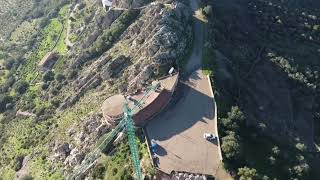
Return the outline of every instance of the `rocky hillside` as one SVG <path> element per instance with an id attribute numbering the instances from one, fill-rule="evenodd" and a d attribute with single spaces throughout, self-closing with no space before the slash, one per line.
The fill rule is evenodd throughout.
<path id="1" fill-rule="evenodd" d="M 116 1 L 116 8 L 109 10 L 104 9 L 100 0 L 56 1 L 52 3 L 45 0 L 30 0 L 30 6 L 24 8 L 17 3 L 6 3 L 5 13 L 0 15 L 7 18 L 10 7 L 23 9 L 19 15 L 20 19 L 10 26 L 1 29 L 5 42 L 0 48 L 1 74 L 0 82 L 1 86 L 0 102 L 1 118 L 0 130 L 1 134 L 0 145 L 0 178 L 9 179 L 26 176 L 31 176 L 36 179 L 47 178 L 55 179 L 68 176 L 74 167 L 82 161 L 85 156 L 94 146 L 102 135 L 112 129 L 105 124 L 101 114 L 100 105 L 109 96 L 119 92 L 126 93 L 136 91 L 148 85 L 152 80 L 165 74 L 171 66 L 176 66 L 183 58 L 187 49 L 192 35 L 191 22 L 191 12 L 186 2 L 179 0 L 136 1 Z M 111 178 L 127 177 L 131 176 L 133 166 L 122 166 L 129 160 L 129 156 L 122 156 L 129 152 L 125 141 L 117 147 L 118 151 L 113 151 L 113 156 L 105 155 L 97 166 L 87 174 L 94 178 L 103 178 L 104 174 Z M 142 140 L 140 144 L 146 175 L 151 172 L 148 158 L 144 158 L 147 150 Z M 1 23 L 9 23 L 5 19 L 1 18 Z M 124 8 L 129 10 L 117 10 L 117 7 Z"/>

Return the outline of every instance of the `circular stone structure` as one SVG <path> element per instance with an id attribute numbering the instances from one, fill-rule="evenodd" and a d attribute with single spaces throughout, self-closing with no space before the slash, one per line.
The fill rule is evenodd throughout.
<path id="1" fill-rule="evenodd" d="M 123 108 L 126 101 L 125 97 L 122 95 L 115 95 L 108 98 L 104 101 L 101 110 L 102 108 L 103 115 L 105 120 L 109 123 L 113 125 L 116 125 L 123 116 Z"/>

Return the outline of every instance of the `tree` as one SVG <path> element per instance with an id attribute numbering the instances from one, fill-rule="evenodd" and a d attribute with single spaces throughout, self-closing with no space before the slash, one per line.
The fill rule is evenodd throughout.
<path id="1" fill-rule="evenodd" d="M 305 151 L 306 150 L 306 146 L 302 143 L 297 143 L 296 146 L 297 149 L 301 151 Z"/>
<path id="2" fill-rule="evenodd" d="M 43 81 L 46 82 L 54 80 L 54 72 L 52 71 L 48 71 L 44 74 L 43 79 Z"/>
<path id="3" fill-rule="evenodd" d="M 290 173 L 293 178 L 297 178 L 300 179 L 304 176 L 309 172 L 309 165 L 305 162 L 302 163 L 297 165 L 289 169 Z"/>
<path id="4" fill-rule="evenodd" d="M 280 151 L 278 146 L 274 146 L 272 149 L 272 154 L 276 156 L 279 156 L 280 155 Z"/>
<path id="5" fill-rule="evenodd" d="M 276 163 L 276 159 L 272 156 L 270 156 L 269 159 L 270 164 L 273 165 Z"/>
<path id="6" fill-rule="evenodd" d="M 203 13 L 206 14 L 204 15 L 208 17 L 209 16 L 212 14 L 212 6 L 211 5 L 207 5 L 207 6 L 203 8 Z"/>
<path id="7" fill-rule="evenodd" d="M 24 156 L 20 155 L 16 157 L 14 161 L 13 168 L 16 170 L 14 171 L 18 171 L 22 168 L 23 164 Z"/>
<path id="8" fill-rule="evenodd" d="M 55 99 L 51 100 L 50 103 L 51 103 L 53 107 L 58 108 L 61 102 L 59 101 L 61 100 Z"/>
<path id="9" fill-rule="evenodd" d="M 4 94 L 0 94 L 0 112 L 2 112 L 6 110 L 6 105 L 12 101 L 12 97 L 8 95 Z"/>
<path id="10" fill-rule="evenodd" d="M 62 74 L 59 73 L 55 75 L 55 79 L 59 82 L 63 82 L 61 81 L 65 80 L 65 76 Z"/>
<path id="11" fill-rule="evenodd" d="M 20 81 L 19 81 L 16 83 L 14 88 L 16 92 L 20 94 L 24 94 L 27 90 L 29 86 L 29 83 L 23 80 L 22 80 Z"/>
<path id="12" fill-rule="evenodd" d="M 265 131 L 267 128 L 266 124 L 262 123 L 260 123 L 259 122 L 258 127 L 262 132 L 266 132 Z"/>
<path id="13" fill-rule="evenodd" d="M 30 175 L 24 175 L 19 179 L 22 180 L 33 180 L 33 177 Z"/>
<path id="14" fill-rule="evenodd" d="M 239 176 L 239 180 L 254 180 L 258 178 L 258 174 L 256 170 L 257 169 L 251 168 L 249 168 L 245 166 L 246 167 L 240 168 L 239 167 L 238 171 L 237 175 Z"/>
<path id="15" fill-rule="evenodd" d="M 233 131 L 239 131 L 239 127 L 243 125 L 245 120 L 245 117 L 243 113 L 238 106 L 233 106 L 228 114 L 227 118 L 223 118 L 222 121 L 223 126 L 228 130 Z"/>
<path id="16" fill-rule="evenodd" d="M 70 79 L 72 79 L 76 77 L 77 75 L 77 71 L 75 70 L 70 70 L 67 74 L 67 78 Z"/>
<path id="17" fill-rule="evenodd" d="M 10 58 L 8 59 L 5 61 L 4 60 L 4 65 L 7 70 L 9 70 L 13 67 L 15 62 L 14 59 Z"/>
<path id="18" fill-rule="evenodd" d="M 230 132 L 230 134 L 222 138 L 222 143 L 221 148 L 225 155 L 227 159 L 233 159 L 240 154 L 240 146 L 238 142 L 238 140 L 234 132 Z"/>

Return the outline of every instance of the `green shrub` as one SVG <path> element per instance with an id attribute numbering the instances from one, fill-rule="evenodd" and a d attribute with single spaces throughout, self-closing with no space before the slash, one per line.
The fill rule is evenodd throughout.
<path id="1" fill-rule="evenodd" d="M 69 72 L 68 70 L 67 77 L 68 79 L 72 79 L 76 77 L 77 75 L 77 71 L 75 70 L 70 70 Z"/>
<path id="2" fill-rule="evenodd" d="M 10 74 L 9 76 L 5 81 L 3 85 L 2 85 L 0 90 L 2 91 L 0 92 L 8 92 L 8 91 L 12 86 L 15 82 L 15 79 L 13 75 L 11 76 Z"/>
<path id="3" fill-rule="evenodd" d="M 42 115 L 45 113 L 45 107 L 38 107 L 37 109 L 36 107 L 35 113 L 37 116 L 41 116 Z"/>
<path id="4" fill-rule="evenodd" d="M 13 98 L 11 96 L 4 94 L 0 94 L 0 112 L 2 112 L 6 110 L 6 105 L 9 103 L 11 103 Z"/>
<path id="5" fill-rule="evenodd" d="M 52 71 L 48 71 L 44 74 L 43 79 L 43 81 L 46 82 L 54 80 L 54 72 Z"/>
<path id="6" fill-rule="evenodd" d="M 41 89 L 44 90 L 48 89 L 49 85 L 49 83 L 44 83 L 41 85 Z"/>
<path id="7" fill-rule="evenodd" d="M 17 156 L 14 161 L 13 167 L 15 171 L 18 171 L 22 168 L 24 156 Z"/>
<path id="8" fill-rule="evenodd" d="M 15 62 L 14 59 L 10 58 L 8 59 L 4 62 L 5 69 L 6 68 L 8 70 L 9 70 L 13 67 Z"/>
<path id="9" fill-rule="evenodd" d="M 63 74 L 59 73 L 55 75 L 55 79 L 59 82 L 61 82 L 65 80 L 65 76 Z"/>
<path id="10" fill-rule="evenodd" d="M 59 101 L 61 100 L 56 99 L 55 99 L 51 100 L 50 104 L 51 103 L 53 107 L 58 108 L 61 102 Z"/>
<path id="11" fill-rule="evenodd" d="M 14 90 L 16 90 L 14 91 L 20 94 L 24 94 L 27 90 L 29 87 L 29 83 L 27 81 L 21 80 L 19 81 L 15 84 Z"/>
<path id="12" fill-rule="evenodd" d="M 103 179 L 105 175 L 106 168 L 105 166 L 101 164 L 97 164 L 93 169 L 92 177 L 95 179 Z"/>
<path id="13" fill-rule="evenodd" d="M 33 180 L 33 177 L 30 175 L 24 175 L 18 180 Z"/>

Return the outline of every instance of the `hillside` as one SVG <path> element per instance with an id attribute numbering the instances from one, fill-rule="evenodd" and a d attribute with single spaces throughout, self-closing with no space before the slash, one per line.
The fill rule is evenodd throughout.
<path id="1" fill-rule="evenodd" d="M 226 154 L 226 165 L 234 175 L 242 175 L 242 171 L 247 171 L 247 169 L 237 169 L 244 167 L 254 168 L 259 174 L 266 175 L 271 179 L 314 179 L 320 175 L 316 172 L 319 162 L 317 154 L 319 143 L 319 115 L 320 89 L 319 68 L 320 46 L 319 11 L 320 5 L 318 1 L 277 1 L 269 0 L 247 1 L 229 0 L 227 1 L 211 3 L 213 12 L 209 19 L 208 28 L 208 40 L 206 44 L 207 54 L 206 62 L 210 65 L 206 69 L 212 70 L 215 79 L 217 100 L 219 104 L 218 109 L 221 115 L 220 126 L 222 130 L 222 149 Z M 228 156 L 230 144 L 237 145 L 239 153 Z M 231 123 L 239 123 L 238 127 Z M 243 114 L 239 114 L 239 109 Z M 244 121 L 242 125 L 240 121 Z"/>
<path id="2" fill-rule="evenodd" d="M 139 90 L 147 86 L 155 79 L 162 76 L 173 66 L 177 66 L 186 54 L 192 38 L 191 14 L 187 3 L 181 0 L 158 0 L 154 2 L 136 0 L 131 4 L 126 1 L 117 1 L 116 4 L 123 9 L 104 9 L 100 0 L 80 0 L 76 1 L 60 0 L 56 1 L 40 0 L 28 1 L 4 1 L 5 6 L 0 8 L 0 31 L 3 43 L 0 47 L 1 75 L 0 82 L 1 86 L 0 103 L 0 179 L 8 179 L 33 177 L 35 179 L 59 179 L 68 177 L 76 165 L 81 163 L 88 152 L 93 149 L 101 136 L 112 130 L 102 117 L 101 108 L 102 102 L 108 97 L 120 92 L 125 94 Z M 126 140 L 115 147 L 119 150 L 112 157 L 106 152 L 97 165 L 91 169 L 87 176 L 93 178 L 104 178 L 105 174 L 110 178 L 130 178 L 133 174 L 133 165 L 122 166 L 130 161 L 128 144 Z M 139 140 L 139 148 L 142 154 L 143 168 L 146 174 L 151 176 L 154 171 L 150 165 L 144 138 L 142 136 Z"/>

